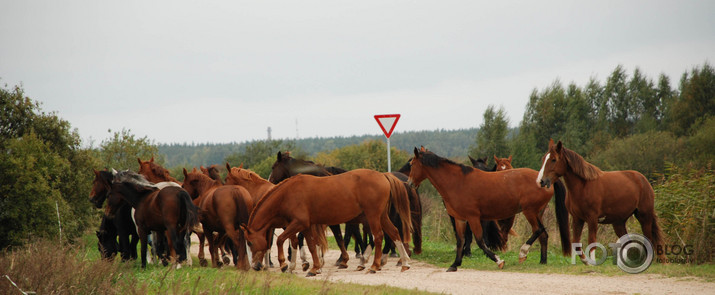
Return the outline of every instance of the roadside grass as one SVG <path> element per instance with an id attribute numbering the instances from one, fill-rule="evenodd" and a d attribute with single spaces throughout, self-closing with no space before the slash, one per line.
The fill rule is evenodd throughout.
<path id="1" fill-rule="evenodd" d="M 385 286 L 369 286 L 354 284 L 330 282 L 326 280 L 309 280 L 298 274 L 286 274 L 269 271 L 239 271 L 232 267 L 218 269 L 207 267 L 198 267 L 198 261 L 194 261 L 194 266 L 177 269 L 155 265 L 148 265 L 146 269 L 141 269 L 139 260 L 127 262 L 100 260 L 94 235 L 86 235 L 74 245 L 63 244 L 60 248 L 55 241 L 43 240 L 29 243 L 24 247 L 0 252 L 0 289 L 0 293 L 20 294 L 18 288 L 26 292 L 31 291 L 40 294 L 415 294 L 419 291 Z M 17 284 L 18 289 L 11 284 L 10 280 Z"/>

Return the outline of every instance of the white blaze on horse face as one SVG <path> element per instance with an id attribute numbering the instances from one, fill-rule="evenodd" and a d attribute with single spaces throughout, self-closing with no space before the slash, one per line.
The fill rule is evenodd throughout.
<path id="1" fill-rule="evenodd" d="M 506 166 L 504 165 L 502 165 L 501 168 L 502 170 L 506 170 Z"/>
<path id="2" fill-rule="evenodd" d="M 544 172 L 545 165 L 550 157 L 550 153 L 546 153 L 548 154 L 546 155 L 544 161 L 540 170 L 536 181 L 537 185 L 541 186 L 541 182 Z"/>

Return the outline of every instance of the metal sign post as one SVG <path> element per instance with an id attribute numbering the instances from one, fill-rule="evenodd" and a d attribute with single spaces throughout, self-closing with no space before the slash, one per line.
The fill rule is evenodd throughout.
<path id="1" fill-rule="evenodd" d="M 383 132 L 386 137 L 387 145 L 387 156 L 388 172 L 391 172 L 391 156 L 390 137 L 401 115 L 399 114 L 390 114 L 386 115 L 375 115 L 374 117 L 381 128 Z"/>

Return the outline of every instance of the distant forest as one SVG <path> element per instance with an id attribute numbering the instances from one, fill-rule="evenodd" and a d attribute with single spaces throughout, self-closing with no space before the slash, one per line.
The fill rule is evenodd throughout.
<path id="1" fill-rule="evenodd" d="M 391 136 L 390 143 L 393 148 L 409 152 L 415 147 L 424 146 L 446 157 L 466 157 L 469 148 L 475 144 L 475 139 L 479 129 L 474 127 L 469 129 L 449 130 L 418 131 L 396 132 Z M 164 157 L 164 163 L 166 167 L 221 164 L 230 155 L 236 153 L 244 153 L 247 147 L 257 141 L 248 141 L 250 142 L 217 144 L 210 143 L 202 144 L 158 144 L 158 153 Z M 321 152 L 326 152 L 371 140 L 385 140 L 384 135 L 362 135 L 362 136 L 314 138 L 307 138 L 295 140 L 289 139 L 283 141 L 292 142 L 300 152 L 313 156 Z M 510 135 L 517 130 L 513 129 Z"/>

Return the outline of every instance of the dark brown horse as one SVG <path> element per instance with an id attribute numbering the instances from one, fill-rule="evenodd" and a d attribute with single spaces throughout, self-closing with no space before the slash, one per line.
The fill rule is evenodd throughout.
<path id="1" fill-rule="evenodd" d="M 275 240 L 278 247 L 278 258 L 282 269 L 287 269 L 282 248 L 283 242 L 290 237 L 292 246 L 298 242 L 295 236 L 299 231 L 304 234 L 313 258 L 313 266 L 308 275 L 315 275 L 319 271 L 321 264 L 316 252 L 314 232 L 309 229 L 316 224 L 339 224 L 348 222 L 362 215 L 367 219 L 374 237 L 376 246 L 375 258 L 369 272 L 375 272 L 381 269 L 381 247 L 383 236 L 383 229 L 396 242 L 401 258 L 403 271 L 409 269 L 409 257 L 402 241 L 408 242 L 410 238 L 410 213 L 408 197 L 403 183 L 390 174 L 364 169 L 357 169 L 342 174 L 325 177 L 318 177 L 310 175 L 297 175 L 280 183 L 259 201 L 251 215 L 248 225 L 244 227 L 253 255 L 254 269 L 260 269 L 260 260 L 269 246 L 265 234 L 273 228 L 286 228 Z M 402 226 L 406 229 L 402 238 L 387 216 L 387 209 L 390 202 L 394 204 L 403 222 Z"/>
<path id="2" fill-rule="evenodd" d="M 415 147 L 410 176 L 410 182 L 419 185 L 424 179 L 428 179 L 442 196 L 449 215 L 455 217 L 458 236 L 457 258 L 447 271 L 456 271 L 457 267 L 461 265 L 463 236 L 465 221 L 469 222 L 478 245 L 490 259 L 497 263 L 498 268 L 503 268 L 505 262 L 487 248 L 482 238 L 482 220 L 500 220 L 512 217 L 521 211 L 532 227 L 532 235 L 522 247 L 520 251 L 520 261 L 525 260 L 529 247 L 545 230 L 539 217 L 553 195 L 553 190 L 536 187 L 531 182 L 538 172 L 530 169 L 524 168 L 495 172 L 486 172 L 456 163 L 436 155 L 424 149 L 419 150 Z M 559 217 L 559 229 L 567 227 L 564 220 Z M 542 248 L 546 247 L 547 240 L 542 242 Z"/>
<path id="3" fill-rule="evenodd" d="M 244 234 L 239 231 L 239 224 L 247 222 L 254 203 L 249 192 L 245 188 L 235 185 L 222 185 L 221 181 L 212 179 L 208 176 L 196 171 L 189 173 L 184 168 L 183 172 L 185 177 L 182 186 L 194 200 L 194 204 L 198 205 L 200 212 L 200 218 L 204 234 L 208 241 L 213 267 L 219 267 L 218 256 L 219 241 L 225 234 L 230 239 L 231 243 L 234 263 L 238 269 L 248 270 L 249 266 L 246 251 Z M 214 233 L 219 234 L 215 238 Z"/>
<path id="4" fill-rule="evenodd" d="M 562 177 L 569 192 L 566 201 L 566 206 L 572 217 L 573 243 L 580 243 L 584 222 L 588 225 L 589 234 L 588 239 L 589 244 L 596 242 L 598 223 L 611 224 L 617 236 L 621 237 L 627 234 L 625 222 L 634 214 L 641 225 L 642 232 L 657 249 L 662 249 L 662 235 L 654 207 L 654 192 L 649 182 L 641 173 L 632 170 L 624 171 L 611 171 L 605 172 L 584 160 L 579 154 L 564 147 L 561 141 L 555 144 L 550 140 L 549 149 L 542 159 L 543 163 L 536 180 L 538 185 L 548 187 Z M 595 261 L 595 248 L 589 255 Z M 663 252 L 659 251 L 661 260 L 665 258 Z M 585 255 L 581 254 L 582 261 L 586 263 Z M 569 249 L 567 254 L 571 254 L 571 246 Z"/>
<path id="5" fill-rule="evenodd" d="M 118 206 L 115 216 L 110 217 L 105 214 L 103 216 L 101 225 L 97 235 L 100 246 L 105 251 L 100 251 L 104 259 L 109 259 L 113 252 L 119 252 L 123 261 L 137 258 L 137 246 L 139 239 L 134 222 L 131 215 L 132 207 L 127 203 L 122 201 Z M 90 201 L 94 204 L 96 208 L 102 208 L 111 191 L 113 176 L 112 172 L 106 170 L 102 171 L 94 170 L 95 177 L 93 181 L 92 189 L 90 195 Z M 120 240 L 117 244 L 117 238 Z"/>
<path id="6" fill-rule="evenodd" d="M 223 184 L 223 182 L 220 176 L 220 172 L 218 167 L 219 166 L 215 164 L 205 168 L 204 166 L 200 166 L 200 170 L 201 170 L 203 174 L 209 176 L 212 180 L 217 180 Z"/>
<path id="7" fill-rule="evenodd" d="M 160 188 L 156 185 L 147 181 L 143 176 L 127 170 L 114 174 L 112 185 L 107 208 L 110 215 L 115 213 L 118 205 L 124 200 L 136 210 L 134 214 L 138 233 L 141 241 L 141 250 L 142 268 L 146 267 L 146 259 L 148 235 L 151 231 L 165 233 L 173 257 L 179 257 L 175 261 L 182 262 L 187 259 L 186 247 L 184 237 L 188 231 L 198 223 L 197 209 L 193 204 L 189 195 L 186 191 L 179 187 L 171 185 Z"/>

